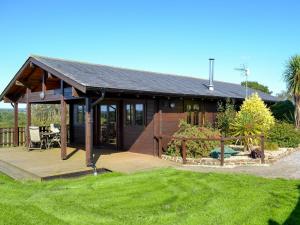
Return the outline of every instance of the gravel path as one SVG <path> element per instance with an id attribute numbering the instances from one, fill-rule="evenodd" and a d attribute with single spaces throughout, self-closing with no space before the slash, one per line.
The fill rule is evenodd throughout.
<path id="1" fill-rule="evenodd" d="M 179 167 L 178 169 L 195 171 L 198 172 L 214 172 L 237 173 L 244 173 L 271 178 L 297 179 L 300 179 L 300 151 L 297 151 L 288 156 L 283 158 L 271 165 L 259 166 L 240 166 L 232 168 L 224 167 L 224 168 L 196 166 L 186 165 Z"/>

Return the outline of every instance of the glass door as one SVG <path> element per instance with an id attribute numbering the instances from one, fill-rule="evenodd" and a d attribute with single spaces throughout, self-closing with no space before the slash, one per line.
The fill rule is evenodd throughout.
<path id="1" fill-rule="evenodd" d="M 117 105 L 115 104 L 101 104 L 100 107 L 100 142 L 102 146 L 116 148 L 117 146 Z"/>

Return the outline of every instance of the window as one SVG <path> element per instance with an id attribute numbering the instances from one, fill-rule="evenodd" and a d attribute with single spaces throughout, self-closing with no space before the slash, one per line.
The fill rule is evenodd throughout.
<path id="1" fill-rule="evenodd" d="M 186 107 L 186 111 L 188 112 L 191 111 L 192 107 L 189 103 Z"/>
<path id="2" fill-rule="evenodd" d="M 200 107 L 199 108 L 199 104 L 194 104 L 193 107 L 194 112 L 195 111 L 199 111 Z"/>
<path id="3" fill-rule="evenodd" d="M 126 113 L 125 117 L 125 121 L 126 125 L 144 125 L 144 104 L 126 104 L 125 109 L 125 113 Z"/>
<path id="4" fill-rule="evenodd" d="M 76 122 L 79 126 L 80 125 L 84 124 L 85 120 L 85 115 L 84 117 L 85 110 L 85 106 L 83 105 L 75 105 L 76 109 L 75 107 L 76 113 Z"/>
<path id="5" fill-rule="evenodd" d="M 135 125 L 143 125 L 144 123 L 144 105 L 142 104 L 136 104 L 135 107 Z"/>
<path id="6" fill-rule="evenodd" d="M 132 124 L 133 116 L 133 105 L 131 104 L 126 104 L 126 125 L 130 125 Z"/>
<path id="7" fill-rule="evenodd" d="M 186 105 L 187 119 L 187 123 L 195 125 L 198 125 L 199 123 L 199 117 L 200 105 L 197 103 L 193 103 L 195 104 L 188 104 Z"/>

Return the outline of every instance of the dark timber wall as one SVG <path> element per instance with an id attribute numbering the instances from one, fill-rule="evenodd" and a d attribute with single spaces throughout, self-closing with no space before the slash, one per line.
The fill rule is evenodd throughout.
<path id="1" fill-rule="evenodd" d="M 157 155 L 158 146 L 153 136 L 159 136 L 159 134 L 172 135 L 177 131 L 179 122 L 181 120 L 186 120 L 190 123 L 201 126 L 205 124 L 214 124 L 216 120 L 217 101 L 206 100 L 170 99 L 165 98 L 149 99 L 139 98 L 129 99 L 115 98 L 108 101 L 117 103 L 119 108 L 118 113 L 118 121 L 117 125 L 118 133 L 118 150 L 125 150 L 133 152 L 153 155 Z M 85 123 L 78 120 L 78 107 L 81 103 L 76 103 L 70 112 L 70 116 L 72 123 L 70 127 L 72 130 L 72 139 L 74 144 L 84 144 L 85 138 Z M 126 115 L 126 104 L 144 104 L 144 125 L 135 125 L 134 123 L 130 125 L 126 125 L 125 121 Z M 97 138 L 98 133 L 96 124 L 99 119 L 99 110 L 95 110 L 94 121 L 94 142 Z M 163 147 L 167 147 L 168 140 L 164 140 Z M 97 140 L 94 144 L 98 145 Z M 196 106 L 197 110 L 193 110 Z"/>

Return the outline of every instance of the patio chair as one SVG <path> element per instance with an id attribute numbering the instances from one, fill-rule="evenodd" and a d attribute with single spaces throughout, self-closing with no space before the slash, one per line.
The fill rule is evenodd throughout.
<path id="1" fill-rule="evenodd" d="M 60 130 L 54 125 L 56 124 L 50 124 L 50 131 L 53 133 L 60 133 Z"/>
<path id="2" fill-rule="evenodd" d="M 48 146 L 47 147 L 49 148 L 55 144 L 55 143 L 59 145 L 60 148 L 61 146 L 60 131 L 54 124 L 50 124 L 50 130 L 53 134 L 50 139 L 48 143 Z"/>
<path id="3" fill-rule="evenodd" d="M 30 142 L 28 148 L 28 150 L 33 149 L 42 149 L 43 144 L 44 146 L 44 141 L 45 140 L 41 139 L 39 128 L 40 127 L 34 126 L 30 126 L 29 128 Z"/>

